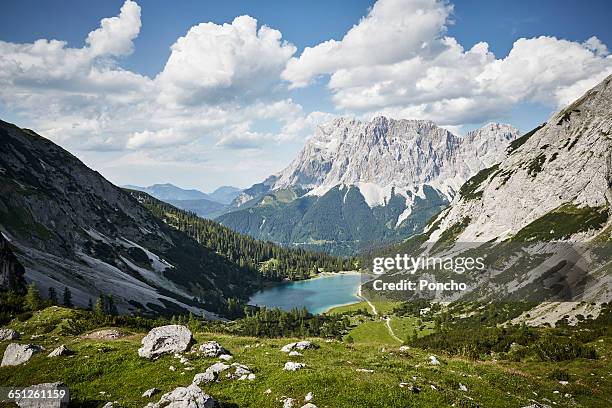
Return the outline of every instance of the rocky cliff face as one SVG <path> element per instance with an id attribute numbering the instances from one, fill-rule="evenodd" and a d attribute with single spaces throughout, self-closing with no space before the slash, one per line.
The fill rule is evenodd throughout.
<path id="1" fill-rule="evenodd" d="M 458 241 L 468 242 L 473 241 L 484 242 L 492 239 L 501 240 L 515 236 L 520 230 L 549 213 L 571 205 L 586 212 L 606 213 L 610 212 L 610 158 L 612 154 L 612 76 L 608 78 L 569 106 L 553 115 L 544 125 L 517 140 L 510 145 L 507 156 L 497 165 L 486 170 L 466 184 L 447 211 L 440 215 L 440 228 L 431 235 L 434 240 L 453 225 L 469 217 L 469 222 L 457 237 Z M 576 225 L 577 230 L 565 238 L 576 240 L 587 239 L 590 234 L 580 230 L 580 225 Z"/>
<path id="2" fill-rule="evenodd" d="M 321 195 L 337 185 L 356 185 L 370 206 L 382 205 L 393 187 L 397 193 L 404 194 L 404 190 L 416 191 L 427 185 L 438 189 L 449 201 L 466 179 L 480 170 L 493 164 L 500 160 L 507 145 L 518 136 L 518 131 L 509 125 L 491 124 L 469 133 L 464 137 L 458 137 L 430 121 L 412 120 L 396 120 L 378 117 L 370 122 L 363 122 L 352 119 L 340 118 L 319 127 L 313 136 L 291 164 L 277 175 L 273 190 L 299 187 L 310 190 L 309 195 Z"/>
<path id="3" fill-rule="evenodd" d="M 384 250 L 385 255 L 404 253 L 415 256 L 483 257 L 486 265 L 485 270 L 474 274 L 457 275 L 441 270 L 416 272 L 432 281 L 447 281 L 452 278 L 467 283 L 468 290 L 433 294 L 437 299 L 501 300 L 609 302 L 612 298 L 612 223 L 610 215 L 612 146 L 612 75 L 573 103 L 555 114 L 544 124 L 511 143 L 503 160 L 473 176 L 462 186 L 449 207 L 433 220 L 423 234 L 411 237 L 399 245 Z M 393 273 L 385 278 L 392 280 L 401 275 Z"/>
<path id="4" fill-rule="evenodd" d="M 113 295 L 121 311 L 164 311 L 170 313 L 185 313 L 188 309 L 200 314 L 204 309 L 216 311 L 222 304 L 222 298 L 230 296 L 245 297 L 251 277 L 243 275 L 237 266 L 203 247 L 185 235 L 169 227 L 143 207 L 128 193 L 110 183 L 66 151 L 35 133 L 0 121 L 0 138 L 2 145 L 0 152 L 0 228 L 13 244 L 17 258 L 25 267 L 27 279 L 37 282 L 42 294 L 52 285 L 59 293 L 66 286 L 70 287 L 76 304 L 84 306 L 100 294 Z"/>
<path id="5" fill-rule="evenodd" d="M 13 290 L 20 293 L 25 291 L 25 278 L 24 280 L 25 271 L 23 267 L 19 262 L 13 253 L 8 242 L 0 232 L 0 289 L 5 290 Z"/>
<path id="6" fill-rule="evenodd" d="M 442 209 L 455 195 L 464 181 L 481 170 L 501 160 L 508 144 L 518 136 L 518 131 L 509 125 L 489 124 L 462 137 L 458 137 L 429 121 L 411 120 L 396 120 L 379 117 L 369 122 L 340 118 L 319 127 L 296 158 L 286 169 L 243 192 L 233 204 L 235 210 L 218 218 L 225 225 L 258 238 L 340 253 L 354 253 L 371 245 L 420 232 L 428 219 Z"/>

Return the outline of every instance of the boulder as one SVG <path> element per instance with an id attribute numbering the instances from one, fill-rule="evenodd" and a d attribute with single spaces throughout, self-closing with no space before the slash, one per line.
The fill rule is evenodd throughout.
<path id="1" fill-rule="evenodd" d="M 171 391 L 163 395 L 157 403 L 148 403 L 145 408 L 215 408 L 219 406 L 217 402 L 213 397 L 203 392 L 196 384 L 192 384 L 187 387 L 178 387 Z"/>
<path id="2" fill-rule="evenodd" d="M 293 350 L 302 350 L 316 348 L 318 347 L 313 343 L 309 341 L 301 341 L 299 342 L 289 343 L 281 348 L 281 351 L 287 353 L 291 352 Z"/>
<path id="3" fill-rule="evenodd" d="M 306 365 L 302 363 L 292 362 L 286 362 L 284 366 L 284 370 L 287 371 L 296 371 L 301 369 L 305 367 Z"/>
<path id="4" fill-rule="evenodd" d="M 142 346 L 138 351 L 139 356 L 151 359 L 154 359 L 163 354 L 170 353 L 180 353 L 187 350 L 192 341 L 192 333 L 187 327 L 180 325 L 167 325 L 152 329 L 142 340 Z"/>
<path id="5" fill-rule="evenodd" d="M 286 398 L 283 402 L 283 408 L 293 408 L 295 400 L 292 398 Z"/>
<path id="6" fill-rule="evenodd" d="M 144 392 L 143 391 L 142 397 L 145 398 L 149 398 L 156 393 L 160 391 L 160 390 L 154 387 L 149 389 Z"/>
<path id="7" fill-rule="evenodd" d="M 55 348 L 52 352 L 48 354 L 48 357 L 55 357 L 73 354 L 74 353 L 70 350 L 64 345 L 60 345 L 59 347 Z"/>
<path id="8" fill-rule="evenodd" d="M 2 367 L 7 366 L 12 366 L 19 365 L 25 363 L 30 360 L 33 355 L 44 350 L 43 347 L 37 345 L 31 344 L 26 344 L 10 343 L 7 347 L 4 353 L 1 365 Z"/>
<path id="9" fill-rule="evenodd" d="M 229 355 L 230 353 L 216 341 L 208 341 L 203 343 L 198 347 L 197 351 L 205 356 L 210 357 L 217 357 L 221 355 Z"/>
<path id="10" fill-rule="evenodd" d="M 317 406 L 311 403 L 308 403 L 304 405 L 300 408 L 317 408 Z"/>
<path id="11" fill-rule="evenodd" d="M 231 355 L 227 354 L 222 354 L 218 356 L 219 359 L 223 361 L 229 361 L 233 359 L 233 357 Z"/>
<path id="12" fill-rule="evenodd" d="M 231 368 L 233 369 L 233 373 L 230 372 L 227 376 L 233 379 L 243 380 L 247 380 L 251 381 L 256 379 L 255 374 L 253 374 L 251 370 L 248 366 L 242 364 L 236 363 L 232 363 Z"/>
<path id="13" fill-rule="evenodd" d="M 210 383 L 216 381 L 218 374 L 214 372 L 210 371 L 206 371 L 203 373 L 199 373 L 195 375 L 193 380 L 192 383 L 198 385 L 202 383 Z"/>
<path id="14" fill-rule="evenodd" d="M 440 361 L 434 356 L 432 355 L 428 358 L 430 358 L 430 364 L 435 365 L 440 365 Z"/>
<path id="15" fill-rule="evenodd" d="M 535 402 L 535 403 L 528 406 L 522 407 L 525 408 L 552 408 L 548 405 L 546 405 Z"/>
<path id="16" fill-rule="evenodd" d="M 15 399 L 15 403 L 22 408 L 62 408 L 67 407 L 69 402 L 68 399 L 67 387 L 64 383 L 58 382 L 52 383 L 45 383 L 34 385 L 27 387 L 28 393 L 31 389 L 34 393 L 37 391 L 45 391 L 45 394 L 47 391 L 60 390 L 66 390 L 65 398 L 42 399 L 24 398 Z"/>
<path id="17" fill-rule="evenodd" d="M 312 392 L 311 392 L 307 393 L 307 394 L 304 399 L 304 402 L 308 402 L 312 400 L 313 399 L 313 395 Z"/>
<path id="18" fill-rule="evenodd" d="M 211 372 L 215 374 L 218 374 L 230 368 L 230 366 L 226 364 L 221 362 L 217 362 L 212 365 L 206 369 L 206 372 Z"/>
<path id="19" fill-rule="evenodd" d="M 292 356 L 302 356 L 302 354 L 297 351 L 294 350 L 288 353 L 290 354 L 287 355 Z"/>
<path id="20" fill-rule="evenodd" d="M 12 329 L 6 328 L 0 328 L 0 341 L 12 340 L 16 340 L 20 338 L 20 334 L 16 331 Z"/>

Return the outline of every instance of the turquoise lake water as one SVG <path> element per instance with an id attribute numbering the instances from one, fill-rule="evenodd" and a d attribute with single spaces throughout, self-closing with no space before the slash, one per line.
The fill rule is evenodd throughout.
<path id="1" fill-rule="evenodd" d="M 305 307 L 313 314 L 323 313 L 332 307 L 362 301 L 357 295 L 358 288 L 361 282 L 361 274 L 338 274 L 334 275 L 328 275 L 309 280 L 283 283 L 258 292 L 249 300 L 249 304 L 258 306 L 277 307 L 287 311 L 292 309 Z"/>

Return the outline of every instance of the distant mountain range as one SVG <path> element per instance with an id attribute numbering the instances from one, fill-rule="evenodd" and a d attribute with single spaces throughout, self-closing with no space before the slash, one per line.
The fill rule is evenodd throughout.
<path id="1" fill-rule="evenodd" d="M 421 231 L 427 220 L 440 211 L 451 201 L 465 181 L 479 171 L 492 165 L 501 159 L 507 146 L 518 137 L 518 130 L 505 124 L 489 124 L 462 137 L 457 136 L 429 121 L 415 120 L 396 120 L 380 117 L 369 122 L 340 118 L 319 127 L 296 158 L 286 169 L 241 192 L 228 209 L 218 220 L 226 226 L 261 239 L 341 254 L 352 254 L 376 244 L 398 240 Z"/>
<path id="2" fill-rule="evenodd" d="M 193 212 L 202 217 L 212 219 L 224 213 L 228 205 L 240 194 L 242 190 L 238 188 L 230 186 L 222 186 L 218 188 L 211 193 L 205 193 L 195 189 L 183 189 L 174 185 L 169 183 L 163 184 L 155 184 L 147 187 L 143 187 L 134 185 L 123 185 L 124 188 L 145 192 L 158 199 L 174 205 L 179 208 Z"/>

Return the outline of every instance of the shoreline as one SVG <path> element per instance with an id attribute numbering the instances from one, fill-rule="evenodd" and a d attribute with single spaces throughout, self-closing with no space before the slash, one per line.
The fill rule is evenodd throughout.
<path id="1" fill-rule="evenodd" d="M 355 270 L 348 270 L 350 271 L 328 272 L 321 272 L 314 276 L 306 279 L 290 281 L 292 280 L 285 280 L 277 282 L 270 282 L 266 284 L 260 289 L 250 296 L 249 301 L 257 294 L 267 289 L 287 284 L 291 284 L 311 281 L 328 278 L 337 277 L 341 275 L 351 276 L 362 275 L 362 272 Z M 324 315 L 334 308 L 353 304 L 360 303 L 362 299 L 360 295 L 361 291 L 361 283 L 359 283 L 352 295 L 356 298 L 348 302 L 334 304 L 326 307 L 325 309 L 315 313 L 311 312 L 315 315 Z M 246 304 L 252 305 L 250 302 Z"/>

